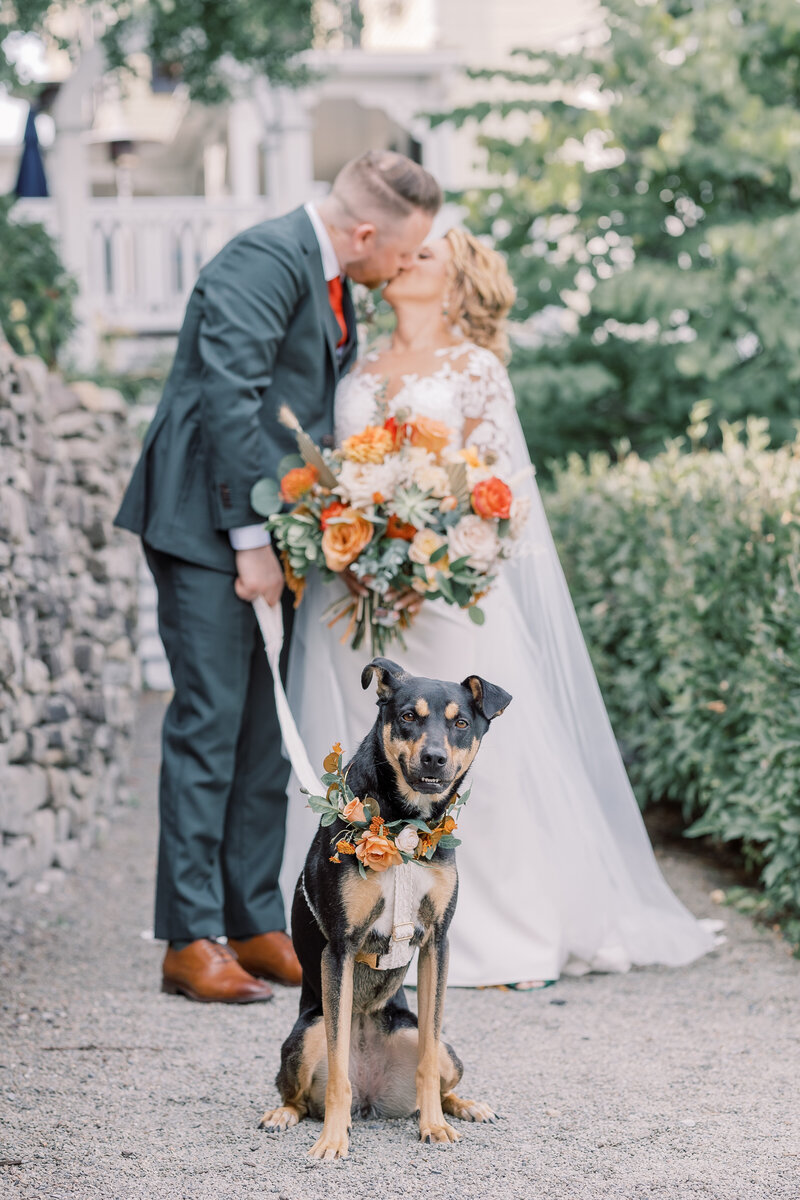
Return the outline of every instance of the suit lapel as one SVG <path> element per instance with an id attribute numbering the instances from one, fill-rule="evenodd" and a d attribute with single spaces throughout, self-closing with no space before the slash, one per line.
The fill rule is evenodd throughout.
<path id="1" fill-rule="evenodd" d="M 352 298 L 349 280 L 345 279 L 343 289 L 343 311 L 347 325 L 348 335 L 347 341 L 343 347 L 339 367 L 340 373 L 344 374 L 349 368 L 357 352 L 357 325 L 355 309 Z"/>
<path id="2" fill-rule="evenodd" d="M 300 228 L 300 243 L 309 260 L 309 271 L 314 299 L 317 309 L 320 326 L 323 331 L 337 381 L 340 373 L 339 358 L 337 354 L 337 343 L 341 334 L 338 322 L 330 304 L 327 284 L 324 276 L 319 246 L 313 226 L 305 210 L 301 208 L 298 212 L 298 218 L 302 217 Z M 352 309 L 352 300 L 347 297 Z"/>

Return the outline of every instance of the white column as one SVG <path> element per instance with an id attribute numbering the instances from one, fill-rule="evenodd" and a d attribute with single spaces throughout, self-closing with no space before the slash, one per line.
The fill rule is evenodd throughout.
<path id="1" fill-rule="evenodd" d="M 93 46 L 83 53 L 72 75 L 62 84 L 53 107 L 55 140 L 49 155 L 49 182 L 57 212 L 60 254 L 66 268 L 77 278 L 80 292 L 74 305 L 79 324 L 67 351 L 77 367 L 89 369 L 95 364 L 97 356 L 96 303 L 99 297 L 93 295 L 89 257 L 90 249 L 89 204 L 91 194 L 88 135 L 91 118 L 88 105 L 92 87 L 103 71 L 103 58 L 99 47 Z"/>
<path id="2" fill-rule="evenodd" d="M 277 214 L 287 212 L 312 198 L 314 193 L 312 122 L 306 106 L 306 98 L 304 92 L 281 88 L 272 90 L 270 107 L 272 119 L 268 131 L 268 187 L 272 210 Z"/>
<path id="3" fill-rule="evenodd" d="M 238 99 L 231 102 L 228 117 L 228 168 L 230 192 L 234 199 L 248 204 L 259 196 L 259 150 L 261 130 L 257 112 L 251 100 Z"/>

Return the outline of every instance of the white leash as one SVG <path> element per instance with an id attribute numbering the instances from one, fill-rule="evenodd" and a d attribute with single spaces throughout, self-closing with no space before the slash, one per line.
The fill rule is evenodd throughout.
<path id="1" fill-rule="evenodd" d="M 326 791 L 310 762 L 292 714 L 282 683 L 279 667 L 279 661 L 284 639 L 283 615 L 280 603 L 269 606 L 263 596 L 259 596 L 252 603 L 264 643 L 273 678 L 275 702 L 285 749 L 293 769 L 302 786 L 312 795 L 324 795 Z"/>
<path id="2" fill-rule="evenodd" d="M 284 639 L 283 615 L 280 603 L 269 606 L 263 596 L 259 596 L 252 603 L 273 677 L 275 703 L 285 749 L 292 767 L 302 787 L 313 795 L 324 795 L 326 790 L 310 762 L 292 714 L 280 676 L 279 661 Z M 377 969 L 382 970 L 404 966 L 412 959 L 413 951 L 410 942 L 415 930 L 413 903 L 412 871 L 416 865 L 409 863 L 391 868 L 394 883 L 392 933 L 389 951 L 378 959 Z"/>

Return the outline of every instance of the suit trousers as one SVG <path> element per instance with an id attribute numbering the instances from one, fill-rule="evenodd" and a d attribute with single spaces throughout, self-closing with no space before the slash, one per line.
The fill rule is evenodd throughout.
<path id="1" fill-rule="evenodd" d="M 193 564 L 144 545 L 145 554 L 157 586 L 159 630 L 171 668 L 175 691 L 164 718 L 159 800 L 160 826 L 156 895 L 155 936 L 160 939 L 188 941 L 225 935 L 239 939 L 287 927 L 278 881 L 285 836 L 286 792 L 290 768 L 282 753 L 281 735 L 274 702 L 272 676 L 252 606 L 236 598 L 232 574 Z M 291 593 L 283 592 L 285 639 L 280 672 L 285 679 L 292 614 Z"/>

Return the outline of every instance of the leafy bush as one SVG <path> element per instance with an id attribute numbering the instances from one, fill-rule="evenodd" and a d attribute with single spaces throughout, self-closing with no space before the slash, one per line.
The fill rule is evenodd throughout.
<path id="1" fill-rule="evenodd" d="M 708 406 L 696 405 L 688 445 L 678 440 L 648 463 L 629 452 L 613 465 L 606 455 L 572 456 L 566 467 L 555 468 L 555 490 L 547 501 L 550 520 L 604 694 L 641 805 L 666 799 L 681 803 L 689 833 L 740 843 L 746 862 L 760 872 L 768 915 L 800 918 L 800 440 L 771 451 L 766 420 L 755 418 L 734 426 L 720 422 L 721 450 L 702 449 Z"/>
<path id="2" fill-rule="evenodd" d="M 9 219 L 14 197 L 0 197 L 0 325 L 14 352 L 24 355 L 38 355 L 51 367 L 55 365 L 58 354 L 75 327 L 73 299 L 77 292 L 77 284 L 63 267 L 52 239 L 41 224 L 18 222 Z"/>

